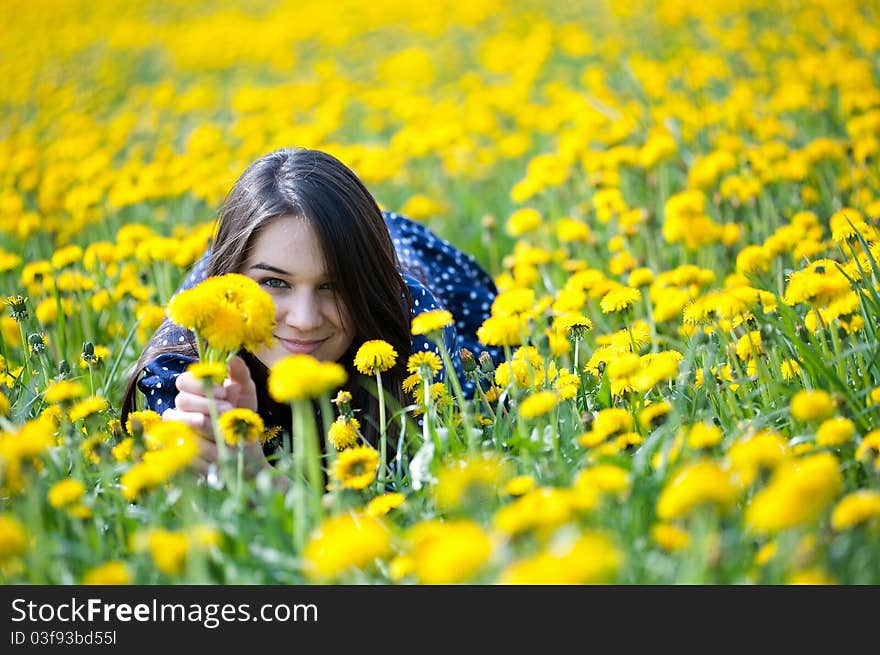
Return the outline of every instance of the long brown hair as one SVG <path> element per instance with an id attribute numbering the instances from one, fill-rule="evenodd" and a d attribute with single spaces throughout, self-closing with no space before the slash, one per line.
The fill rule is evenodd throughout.
<path id="1" fill-rule="evenodd" d="M 309 221 L 318 236 L 329 276 L 335 281 L 338 301 L 347 309 L 354 331 L 353 344 L 340 360 L 350 375 L 348 387 L 353 396 L 352 405 L 372 420 L 361 420 L 363 434 L 374 445 L 377 439 L 378 401 L 365 387 L 362 378 L 352 365 L 356 351 L 368 339 L 384 339 L 399 353 L 396 366 L 383 375 L 383 386 L 403 407 L 406 403 L 401 383 L 406 376 L 406 362 L 411 352 L 410 315 L 412 303 L 388 229 L 376 201 L 356 175 L 338 159 L 324 152 L 301 148 L 285 148 L 271 152 L 252 163 L 241 175 L 228 194 L 221 208 L 208 266 L 208 276 L 240 271 L 259 232 L 271 221 L 280 216 L 294 215 Z M 121 412 L 123 425 L 135 406 L 137 381 L 146 363 L 164 352 L 196 356 L 195 344 L 192 339 L 164 346 L 154 337 L 141 355 L 123 393 Z"/>

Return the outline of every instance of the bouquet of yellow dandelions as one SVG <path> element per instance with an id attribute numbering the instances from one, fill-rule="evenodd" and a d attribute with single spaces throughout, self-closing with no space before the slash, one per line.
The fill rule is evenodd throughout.
<path id="1" fill-rule="evenodd" d="M 195 334 L 199 357 L 202 361 L 227 363 L 240 349 L 253 350 L 270 341 L 275 324 L 275 308 L 271 297 L 252 279 L 236 272 L 208 278 L 194 287 L 180 292 L 171 299 L 168 306 L 168 317 L 175 323 L 191 330 Z"/>

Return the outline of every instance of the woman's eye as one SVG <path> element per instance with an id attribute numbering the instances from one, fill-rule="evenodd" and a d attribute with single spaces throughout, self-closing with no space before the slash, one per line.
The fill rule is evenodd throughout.
<path id="1" fill-rule="evenodd" d="M 324 283 L 319 286 L 319 290 L 330 291 L 335 291 L 336 286 L 332 283 L 328 282 Z"/>
<path id="2" fill-rule="evenodd" d="M 285 281 L 275 277 L 269 277 L 263 278 L 260 282 L 260 284 L 271 288 L 284 288 L 288 285 Z"/>

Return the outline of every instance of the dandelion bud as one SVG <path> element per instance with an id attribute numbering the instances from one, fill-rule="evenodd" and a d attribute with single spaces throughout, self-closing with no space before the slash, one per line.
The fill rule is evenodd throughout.
<path id="1" fill-rule="evenodd" d="M 95 355 L 94 344 L 89 341 L 84 341 L 82 347 L 82 352 L 81 354 L 82 358 L 88 361 L 95 359 Z"/>
<path id="2" fill-rule="evenodd" d="M 462 348 L 460 351 L 460 357 L 465 373 L 473 373 L 477 368 L 477 364 L 472 352 L 466 348 Z"/>
<path id="3" fill-rule="evenodd" d="M 495 367 L 491 357 L 486 351 L 482 351 L 479 357 L 480 366 L 483 373 L 487 375 L 494 374 Z"/>
<path id="4" fill-rule="evenodd" d="M 69 377 L 71 374 L 71 370 L 69 362 L 65 359 L 62 359 L 58 365 L 58 369 L 61 376 L 65 377 Z"/>
<path id="5" fill-rule="evenodd" d="M 340 390 L 332 401 L 337 407 L 341 415 L 351 416 L 351 408 L 350 404 L 352 400 L 352 396 L 350 392 L 344 390 Z"/>

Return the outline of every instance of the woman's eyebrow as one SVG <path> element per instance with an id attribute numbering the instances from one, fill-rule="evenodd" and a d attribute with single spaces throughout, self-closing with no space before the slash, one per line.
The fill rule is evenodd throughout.
<path id="1" fill-rule="evenodd" d="M 257 269 L 273 272 L 278 274 L 290 276 L 289 272 L 284 270 L 265 263 L 259 263 L 250 267 L 250 270 Z"/>

